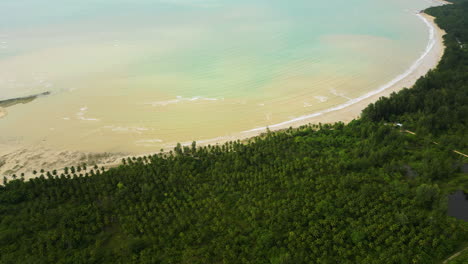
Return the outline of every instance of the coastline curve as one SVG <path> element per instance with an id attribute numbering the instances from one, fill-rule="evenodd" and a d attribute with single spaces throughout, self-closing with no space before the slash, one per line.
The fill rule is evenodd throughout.
<path id="1" fill-rule="evenodd" d="M 419 13 L 415 15 L 422 20 L 429 30 L 429 40 L 423 53 L 407 70 L 390 81 L 377 89 L 369 92 L 359 97 L 350 100 L 342 104 L 324 110 L 285 121 L 265 127 L 254 128 L 254 129 L 243 131 L 241 133 L 262 132 L 268 129 L 278 129 L 283 128 L 288 125 L 292 125 L 298 122 L 305 121 L 329 113 L 344 109 L 370 98 L 383 92 L 396 85 L 417 71 L 418 67 L 420 67 L 424 60 L 436 46 L 437 42 L 436 29 L 437 25 L 432 21 L 429 20 L 433 18 L 425 13 Z M 415 83 L 422 75 L 416 78 Z"/>
<path id="2" fill-rule="evenodd" d="M 245 131 L 238 131 L 226 135 L 213 138 L 198 139 L 194 139 L 199 146 L 211 144 L 221 144 L 228 141 L 235 140 L 245 140 L 251 137 L 258 136 L 267 130 L 267 128 L 278 130 L 287 128 L 291 126 L 296 127 L 307 124 L 330 123 L 341 121 L 346 123 L 358 117 L 366 106 L 376 101 L 381 97 L 400 90 L 406 87 L 411 87 L 420 77 L 425 75 L 430 70 L 435 68 L 438 64 L 444 53 L 444 45 L 441 37 L 446 33 L 434 22 L 434 18 L 424 13 L 416 14 L 428 28 L 430 38 L 422 55 L 403 73 L 394 78 L 389 82 L 368 93 L 337 106 L 307 115 L 302 116 L 276 124 L 265 127 L 259 127 Z M 65 161 L 60 159 L 65 150 L 61 149 L 43 151 L 47 146 L 42 144 L 35 147 L 20 147 L 13 143 L 0 144 L 0 159 L 4 158 L 8 158 L 7 165 L 0 168 L 0 174 L 5 172 L 8 168 L 14 168 L 17 159 L 32 160 L 32 162 L 14 170 L 16 173 L 22 170 L 28 171 L 25 178 L 33 178 L 32 169 L 36 168 L 45 162 L 49 163 L 43 168 L 51 170 L 80 162 L 82 155 L 92 156 L 96 153 L 86 152 L 73 152 L 73 155 L 67 156 Z M 149 155 L 159 153 L 155 151 L 146 151 L 137 153 L 114 153 L 103 161 L 99 161 L 98 164 L 107 168 L 119 165 L 122 158 L 144 155 Z M 175 142 L 169 142 L 160 146 L 165 149 L 175 147 Z M 30 159 L 31 155 L 40 155 L 36 160 Z M 182 145 L 190 145 L 193 140 L 186 142 L 181 142 Z M 7 116 L 6 109 L 3 109 L 4 113 L 3 117 Z M 0 119 L 2 115 L 2 110 L 0 106 Z M 10 160 L 9 157 L 15 157 L 15 159 Z"/>

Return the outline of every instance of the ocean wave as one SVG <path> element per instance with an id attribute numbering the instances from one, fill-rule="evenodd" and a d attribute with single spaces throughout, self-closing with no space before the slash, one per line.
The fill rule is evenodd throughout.
<path id="1" fill-rule="evenodd" d="M 104 126 L 104 128 L 109 129 L 114 132 L 134 133 L 138 134 L 142 134 L 144 130 L 145 131 L 147 131 L 150 129 L 143 127 L 132 127 L 116 126 L 110 125 L 112 126 Z"/>
<path id="2" fill-rule="evenodd" d="M 148 139 L 150 140 L 146 139 L 148 140 L 139 140 L 135 142 L 138 143 L 160 143 L 164 141 L 160 139 Z"/>
<path id="3" fill-rule="evenodd" d="M 210 98 L 201 96 L 197 96 L 189 98 L 185 98 L 181 96 L 177 96 L 176 99 L 169 100 L 165 101 L 160 101 L 148 103 L 147 104 L 157 107 L 158 106 L 165 106 L 173 104 L 177 104 L 182 102 L 186 102 L 205 101 L 216 101 L 220 100 L 220 99 L 216 98 Z M 224 98 L 221 99 L 221 100 L 224 100 Z"/>
<path id="4" fill-rule="evenodd" d="M 328 101 L 328 97 L 324 96 L 315 96 L 313 97 L 322 103 Z"/>
<path id="5" fill-rule="evenodd" d="M 351 100 L 351 98 L 347 97 L 345 93 L 341 92 L 339 92 L 334 88 L 333 88 L 329 90 L 329 92 L 338 97 L 341 97 L 346 99 Z"/>
<path id="6" fill-rule="evenodd" d="M 80 120 L 87 121 L 99 121 L 99 119 L 95 118 L 88 118 L 84 116 L 86 113 L 88 109 L 89 108 L 85 106 L 85 107 L 80 108 L 80 111 L 76 114 L 78 119 Z"/>
<path id="7" fill-rule="evenodd" d="M 399 75 L 393 79 L 389 82 L 381 86 L 377 89 L 363 95 L 357 98 L 351 99 L 344 103 L 340 105 L 321 111 L 291 119 L 280 123 L 275 124 L 265 127 L 261 127 L 245 131 L 242 131 L 242 133 L 258 132 L 268 129 L 267 128 L 273 129 L 283 127 L 290 124 L 323 115 L 327 113 L 332 112 L 343 109 L 359 102 L 370 97 L 380 93 L 391 87 L 402 80 L 407 77 L 415 71 L 421 64 L 423 60 L 430 52 L 434 47 L 436 43 L 435 34 L 435 29 L 433 25 L 422 15 L 418 13 L 417 17 L 421 19 L 429 29 L 429 40 L 427 45 L 424 51 L 420 57 L 403 73 Z M 336 93 L 337 96 L 342 96 L 343 94 Z M 333 90 L 330 91 L 333 93 Z"/>
<path id="8" fill-rule="evenodd" d="M 163 142 L 163 140 L 159 139 L 147 139 L 145 140 L 139 140 L 135 141 L 135 145 L 145 147 L 156 147 L 154 146 Z"/>

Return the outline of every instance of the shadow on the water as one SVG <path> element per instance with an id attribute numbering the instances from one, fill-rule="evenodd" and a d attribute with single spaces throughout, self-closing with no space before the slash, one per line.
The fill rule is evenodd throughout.
<path id="1" fill-rule="evenodd" d="M 448 196 L 448 215 L 465 221 L 468 221 L 468 194 L 464 193 L 464 192 L 460 190 Z"/>
<path id="2" fill-rule="evenodd" d="M 0 107 L 6 108 L 9 107 L 13 106 L 17 104 L 25 104 L 30 102 L 41 96 L 45 96 L 50 95 L 50 92 L 46 92 L 29 96 L 22 97 L 9 99 L 4 100 L 0 100 Z"/>

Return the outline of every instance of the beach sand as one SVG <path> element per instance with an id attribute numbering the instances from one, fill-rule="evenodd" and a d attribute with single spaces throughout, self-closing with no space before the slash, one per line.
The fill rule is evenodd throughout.
<path id="1" fill-rule="evenodd" d="M 363 109 L 371 103 L 377 101 L 380 97 L 387 96 L 404 88 L 410 88 L 418 79 L 426 74 L 430 70 L 435 68 L 441 59 L 443 55 L 445 47 L 443 43 L 443 35 L 446 33 L 438 27 L 434 22 L 434 18 L 426 14 L 418 14 L 425 22 L 433 33 L 433 44 L 429 43 L 426 50 L 426 54 L 417 61 L 410 70 L 394 80 L 390 85 L 383 87 L 366 96 L 340 106 L 325 111 L 319 114 L 313 114 L 278 124 L 269 126 L 270 130 L 277 130 L 309 124 L 344 122 L 347 123 L 359 117 Z M 61 169 L 66 166 L 70 166 L 85 163 L 89 165 L 96 164 L 107 168 L 117 166 L 123 157 L 128 157 L 128 154 L 120 153 L 89 153 L 69 151 L 64 150 L 60 151 L 50 149 L 45 145 L 43 146 L 39 145 L 31 147 L 23 146 L 19 147 L 13 142 L 0 144 L 0 176 L 25 173 L 25 180 L 37 176 L 32 174 L 33 170 L 47 170 Z M 198 145 L 219 144 L 229 141 L 236 140 L 244 140 L 258 135 L 266 131 L 266 128 L 257 128 L 228 137 L 221 137 L 196 142 Z M 6 114 L 6 111 L 0 108 L 0 118 Z M 167 149 L 175 146 L 166 146 Z M 152 153 L 146 153 L 147 156 Z"/>
<path id="2" fill-rule="evenodd" d="M 116 166 L 121 161 L 121 157 L 128 156 L 128 154 L 120 153 L 89 153 L 74 151 L 59 151 L 42 146 L 32 146 L 24 147 L 13 144 L 0 144 L 0 176 L 9 176 L 16 174 L 19 178 L 22 172 L 26 180 L 40 175 L 39 171 L 43 169 L 47 171 L 57 170 L 60 175 L 64 167 L 68 166 L 68 167 L 87 164 L 90 170 L 95 165 L 104 166 L 107 168 Z M 35 176 L 33 173 L 34 169 L 38 172 Z"/>

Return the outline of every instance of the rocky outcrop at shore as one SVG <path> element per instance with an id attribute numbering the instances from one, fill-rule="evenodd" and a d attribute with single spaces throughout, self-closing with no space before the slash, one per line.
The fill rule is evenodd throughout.
<path id="1" fill-rule="evenodd" d="M 4 100 L 0 100 L 0 117 L 2 117 L 1 110 L 3 108 L 9 107 L 20 103 L 28 103 L 32 101 L 41 96 L 46 96 L 52 94 L 48 91 L 42 93 L 28 96 L 15 98 L 8 99 Z"/>

